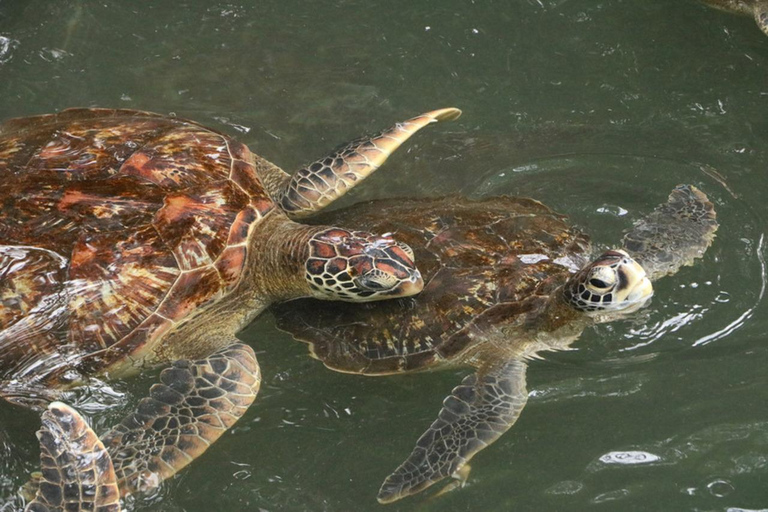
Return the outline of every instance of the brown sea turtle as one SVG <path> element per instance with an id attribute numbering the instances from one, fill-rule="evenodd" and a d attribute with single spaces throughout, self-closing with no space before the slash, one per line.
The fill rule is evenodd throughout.
<path id="1" fill-rule="evenodd" d="M 680 186 L 671 193 L 668 201 L 641 220 L 625 235 L 622 249 L 606 251 L 590 262 L 589 239 L 544 205 L 531 199 L 496 197 L 474 201 L 451 197 L 447 198 L 369 202 L 322 215 L 319 219 L 394 233 L 412 246 L 427 284 L 420 295 L 370 306 L 360 305 L 309 304 L 302 300 L 284 303 L 274 308 L 279 328 L 310 344 L 311 354 L 335 371 L 366 375 L 387 375 L 445 367 L 468 366 L 475 369 L 445 400 L 437 419 L 417 442 L 410 456 L 385 480 L 377 498 L 384 504 L 418 492 L 446 477 L 455 478 L 448 490 L 466 481 L 471 457 L 500 437 L 516 421 L 527 400 L 525 377 L 527 363 L 541 351 L 567 348 L 587 326 L 623 317 L 641 307 L 653 293 L 650 281 L 671 273 L 702 255 L 713 239 L 717 224 L 712 203 L 694 186 Z"/>
<path id="2" fill-rule="evenodd" d="M 725 11 L 752 16 L 760 29 L 768 36 L 768 0 L 699 0 L 704 3 L 711 6 Z"/>
<path id="3" fill-rule="evenodd" d="M 0 126 L 0 395 L 13 403 L 38 406 L 57 400 L 60 390 L 86 383 L 91 376 L 120 377 L 157 365 L 170 365 L 136 410 L 99 440 L 72 408 L 54 401 L 44 416 L 40 434 L 42 472 L 30 510 L 117 510 L 119 496 L 156 486 L 202 453 L 245 412 L 259 390 L 260 372 L 253 349 L 237 341 L 235 334 L 272 302 L 303 296 L 342 301 L 371 301 L 413 295 L 424 287 L 410 248 L 389 236 L 293 222 L 325 207 L 378 168 L 413 133 L 435 121 L 455 119 L 461 112 L 450 108 L 430 112 L 401 123 L 374 136 L 357 139 L 290 175 L 227 136 L 190 121 L 132 110 L 74 109 L 55 114 L 11 120 Z"/>

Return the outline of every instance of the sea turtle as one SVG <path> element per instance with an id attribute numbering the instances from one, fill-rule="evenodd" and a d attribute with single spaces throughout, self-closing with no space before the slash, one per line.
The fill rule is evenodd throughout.
<path id="1" fill-rule="evenodd" d="M 375 305 L 314 305 L 302 300 L 273 307 L 279 328 L 310 344 L 311 354 L 335 371 L 366 375 L 388 375 L 444 367 L 469 366 L 475 369 L 446 399 L 437 419 L 421 437 L 409 457 L 384 481 L 377 498 L 384 504 L 418 492 L 449 476 L 455 478 L 447 489 L 462 485 L 468 475 L 470 458 L 501 436 L 515 422 L 527 400 L 525 377 L 527 363 L 541 351 L 567 348 L 588 325 L 620 318 L 642 306 L 653 293 L 650 281 L 671 273 L 702 255 L 713 239 L 717 225 L 713 204 L 694 186 L 678 186 L 667 201 L 637 223 L 624 237 L 622 249 L 608 250 L 589 262 L 590 249 L 587 237 L 541 203 L 531 199 L 496 197 L 472 201 L 454 197 L 370 202 L 322 215 L 318 220 L 346 223 L 355 227 L 392 232 L 412 246 L 427 284 L 418 296 Z"/>
<path id="2" fill-rule="evenodd" d="M 710 6 L 726 11 L 753 16 L 759 28 L 768 36 L 768 0 L 700 0 L 704 3 Z"/>
<path id="3" fill-rule="evenodd" d="M 71 109 L 55 114 L 12 120 L 0 125 L 0 395 L 13 403 L 36 406 L 51 403 L 40 432 L 42 473 L 30 510 L 117 510 L 119 496 L 153 487 L 201 454 L 244 413 L 259 391 L 260 373 L 253 349 L 237 341 L 235 334 L 272 302 L 302 296 L 345 301 L 372 301 L 412 295 L 424 287 L 410 248 L 390 237 L 332 227 L 300 224 L 292 221 L 316 213 L 377 169 L 397 147 L 422 127 L 437 121 L 455 119 L 461 111 L 449 107 L 417 116 L 373 136 L 357 139 L 290 175 L 227 136 L 188 120 L 131 110 Z M 90 376 L 122 377 L 157 365 L 170 365 L 135 411 L 100 439 L 73 409 L 56 401 L 60 390 L 87 383 Z"/>

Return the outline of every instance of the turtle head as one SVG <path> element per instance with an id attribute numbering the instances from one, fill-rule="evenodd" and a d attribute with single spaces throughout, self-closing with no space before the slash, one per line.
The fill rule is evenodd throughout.
<path id="1" fill-rule="evenodd" d="M 366 302 L 414 295 L 423 289 L 424 283 L 420 273 L 414 263 L 414 255 L 411 248 L 387 235 L 379 236 L 364 232 L 352 231 L 336 228 L 321 230 L 309 239 L 310 252 L 306 264 L 306 278 L 312 291 L 312 296 L 322 299 L 356 302 Z"/>
<path id="2" fill-rule="evenodd" d="M 614 312 L 630 313 L 642 307 L 653 294 L 653 289 L 644 269 L 623 250 L 611 250 L 604 253 L 569 279 L 564 288 L 565 299 L 574 308 L 583 312 L 596 314 Z"/>

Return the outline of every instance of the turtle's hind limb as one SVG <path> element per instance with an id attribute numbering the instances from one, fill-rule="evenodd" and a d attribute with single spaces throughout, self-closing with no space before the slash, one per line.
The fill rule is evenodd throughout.
<path id="1" fill-rule="evenodd" d="M 243 344 L 235 343 L 204 359 L 193 361 L 180 360 L 160 373 L 160 382 L 150 388 L 150 396 L 141 400 L 136 410 L 127 416 L 100 440 L 75 410 L 59 402 L 52 403 L 42 417 L 42 427 L 38 435 L 41 447 L 41 471 L 26 488 L 36 495 L 25 510 L 33 512 L 83 511 L 119 512 L 119 497 L 154 488 L 198 457 L 241 417 L 254 400 L 260 385 L 260 371 L 253 349 Z"/>
<path id="2" fill-rule="evenodd" d="M 514 360 L 493 368 L 481 368 L 477 373 L 467 376 L 444 401 L 438 417 L 420 438 L 408 458 L 385 480 L 378 494 L 378 502 L 389 503 L 418 492 L 447 477 L 455 478 L 441 493 L 462 486 L 466 481 L 469 471 L 468 463 L 474 455 L 495 441 L 515 423 L 527 400 L 525 379 L 526 363 Z"/>
<path id="3" fill-rule="evenodd" d="M 108 512 L 120 512 L 120 495 L 112 462 L 103 444 L 81 416 L 75 410 L 60 402 L 52 402 L 42 416 L 42 426 L 37 435 L 40 442 L 41 456 L 41 470 L 33 483 L 36 487 L 35 496 L 25 509 L 26 512 L 81 511 Z"/>
<path id="4" fill-rule="evenodd" d="M 244 414 L 257 395 L 261 380 L 259 366 L 252 348 L 235 342 L 207 358 L 196 361 L 178 361 L 160 373 L 160 382 L 151 388 L 149 397 L 143 399 L 137 408 L 104 436 L 104 443 L 111 456 L 122 495 L 149 490 L 156 487 L 198 457 Z"/>

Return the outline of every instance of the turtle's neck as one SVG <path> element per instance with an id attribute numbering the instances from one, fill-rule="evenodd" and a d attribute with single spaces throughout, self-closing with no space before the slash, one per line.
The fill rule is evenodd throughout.
<path id="1" fill-rule="evenodd" d="M 549 298 L 540 314 L 536 316 L 530 327 L 537 332 L 554 332 L 566 325 L 570 325 L 578 321 L 579 318 L 587 316 L 575 309 L 565 300 L 564 292 L 565 284 L 557 288 L 550 294 Z"/>
<path id="2" fill-rule="evenodd" d="M 244 298 L 253 297 L 258 302 L 266 302 L 264 307 L 273 302 L 309 296 L 311 292 L 305 276 L 306 272 L 305 265 L 309 255 L 309 240 L 315 234 L 328 228 L 301 224 L 292 221 L 279 211 L 271 211 L 256 227 L 249 240 L 248 259 L 241 284 L 248 288 L 238 295 Z"/>

